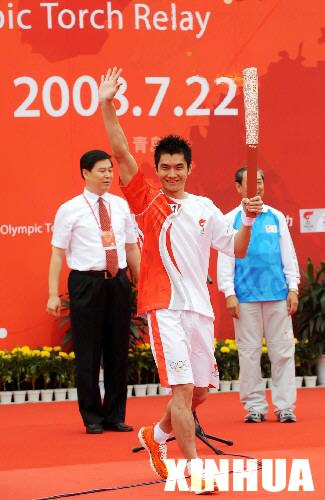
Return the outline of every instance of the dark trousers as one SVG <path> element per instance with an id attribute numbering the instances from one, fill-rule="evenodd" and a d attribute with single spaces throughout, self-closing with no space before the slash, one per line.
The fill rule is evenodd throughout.
<path id="1" fill-rule="evenodd" d="M 76 357 L 77 375 L 77 385 L 79 409 L 85 425 L 96 423 L 109 423 L 124 422 L 127 393 L 127 371 L 129 336 L 131 313 L 131 285 L 124 271 L 120 271 L 114 279 L 107 279 L 95 273 L 87 272 L 71 271 L 68 280 L 73 345 Z M 98 383 L 100 366 L 102 354 L 103 356 L 105 396 L 102 404 Z"/>

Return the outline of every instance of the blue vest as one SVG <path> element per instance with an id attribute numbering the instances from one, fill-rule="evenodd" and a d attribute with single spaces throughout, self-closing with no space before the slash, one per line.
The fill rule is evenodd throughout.
<path id="1" fill-rule="evenodd" d="M 234 282 L 235 288 L 235 292 L 239 302 L 257 302 L 283 300 L 287 298 L 288 292 L 288 288 L 284 274 L 280 248 L 280 229 L 278 217 L 269 208 L 266 212 L 262 212 L 256 219 L 252 228 L 251 234 L 251 238 L 246 257 L 242 259 L 235 258 L 235 277 Z M 236 215 L 233 225 L 234 229 L 240 229 L 242 224 L 241 217 L 241 210 Z"/>

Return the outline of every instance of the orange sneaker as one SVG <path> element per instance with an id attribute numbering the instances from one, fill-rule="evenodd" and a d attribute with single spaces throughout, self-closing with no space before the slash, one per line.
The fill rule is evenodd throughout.
<path id="1" fill-rule="evenodd" d="M 165 463 L 166 458 L 167 460 L 167 447 L 166 443 L 157 443 L 154 439 L 154 425 L 151 426 L 143 427 L 139 430 L 138 437 L 142 446 L 148 451 L 150 458 L 150 462 L 151 468 L 155 471 L 157 475 L 163 479 L 167 479 L 168 475 L 167 469 Z"/>

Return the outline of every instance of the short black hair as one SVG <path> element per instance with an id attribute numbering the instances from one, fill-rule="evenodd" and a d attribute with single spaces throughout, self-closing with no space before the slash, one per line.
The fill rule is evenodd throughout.
<path id="1" fill-rule="evenodd" d="M 109 159 L 112 165 L 111 155 L 104 151 L 100 150 L 90 150 L 83 154 L 80 159 L 80 170 L 82 178 L 84 178 L 82 170 L 85 169 L 89 171 L 91 171 L 94 166 L 97 162 L 102 160 Z"/>
<path id="2" fill-rule="evenodd" d="M 246 170 L 247 172 L 247 167 L 242 167 L 236 171 L 235 174 L 235 182 L 236 182 L 241 185 L 242 185 L 243 175 Z M 262 169 L 258 168 L 258 171 L 261 175 L 263 182 L 264 180 L 264 173 Z"/>
<path id="3" fill-rule="evenodd" d="M 191 147 L 188 141 L 180 136 L 176 135 L 169 135 L 164 137 L 156 144 L 154 152 L 154 158 L 156 171 L 158 169 L 158 165 L 162 154 L 171 154 L 169 155 L 178 154 L 183 154 L 183 155 L 189 169 L 192 162 L 192 152 Z"/>

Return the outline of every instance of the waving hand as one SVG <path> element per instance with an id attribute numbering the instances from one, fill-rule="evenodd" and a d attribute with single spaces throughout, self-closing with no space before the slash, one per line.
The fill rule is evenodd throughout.
<path id="1" fill-rule="evenodd" d="M 99 89 L 99 100 L 101 103 L 113 100 L 121 84 L 118 80 L 122 70 L 121 68 L 113 67 L 113 69 L 109 68 L 107 72 L 106 76 L 102 75 L 100 84 Z"/>

